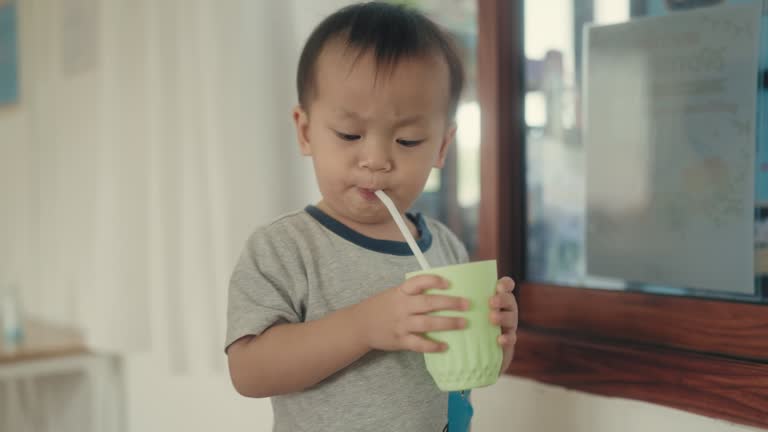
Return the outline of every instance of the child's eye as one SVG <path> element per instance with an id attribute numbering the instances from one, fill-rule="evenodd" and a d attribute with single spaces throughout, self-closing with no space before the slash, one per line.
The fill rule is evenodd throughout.
<path id="1" fill-rule="evenodd" d="M 413 147 L 418 145 L 422 143 L 424 140 L 414 140 L 396 139 L 397 143 L 405 147 Z"/>
<path id="2" fill-rule="evenodd" d="M 355 141 L 361 138 L 361 136 L 360 135 L 341 133 L 343 132 L 334 131 L 339 138 L 346 141 Z"/>

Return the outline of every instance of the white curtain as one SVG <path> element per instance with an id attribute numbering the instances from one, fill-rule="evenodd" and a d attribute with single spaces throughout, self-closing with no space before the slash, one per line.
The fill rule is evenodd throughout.
<path id="1" fill-rule="evenodd" d="M 299 46 L 293 3 L 268 1 L 156 0 L 20 0 L 19 8 L 21 103 L 0 110 L 0 205 L 0 283 L 19 283 L 29 315 L 81 327 L 93 348 L 119 352 L 162 351 L 174 372 L 221 366 L 227 277 L 246 236 L 255 226 L 316 199 L 310 163 L 300 157 L 289 114 L 296 97 L 293 79 Z"/>

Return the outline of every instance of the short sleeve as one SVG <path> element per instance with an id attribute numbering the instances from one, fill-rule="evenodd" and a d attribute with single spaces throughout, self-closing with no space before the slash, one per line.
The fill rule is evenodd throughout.
<path id="1" fill-rule="evenodd" d="M 445 248 L 450 255 L 453 263 L 458 264 L 468 263 L 471 260 L 464 244 L 450 229 L 441 223 L 435 220 L 430 220 L 430 225 L 433 230 L 433 235 L 437 240 L 441 247 Z"/>
<path id="2" fill-rule="evenodd" d="M 458 262 L 464 264 L 462 263 L 467 263 L 471 260 L 468 253 L 466 247 L 463 242 L 458 239 L 453 233 L 451 233 L 452 241 L 454 242 L 455 246 L 456 253 L 458 257 Z"/>
<path id="3" fill-rule="evenodd" d="M 283 235 L 273 227 L 265 227 L 256 231 L 249 239 L 233 271 L 229 285 L 225 350 L 233 343 L 242 337 L 252 335 L 257 336 L 276 324 L 303 322 L 306 296 L 306 272 L 302 270 L 301 257 L 290 237 Z"/>

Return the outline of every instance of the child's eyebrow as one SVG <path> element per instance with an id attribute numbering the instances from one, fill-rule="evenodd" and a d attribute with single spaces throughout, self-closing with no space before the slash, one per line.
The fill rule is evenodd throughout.
<path id="1" fill-rule="evenodd" d="M 349 111 L 345 109 L 340 109 L 339 112 L 343 118 L 349 118 L 355 120 L 361 120 L 362 118 L 361 116 L 356 113 L 352 111 Z"/>
<path id="2" fill-rule="evenodd" d="M 400 119 L 395 122 L 395 127 L 401 127 L 418 123 L 424 120 L 427 117 L 421 114 L 418 114 L 406 117 Z M 355 112 L 344 109 L 340 109 L 339 112 L 342 118 L 356 120 L 366 120 Z"/>
<path id="3" fill-rule="evenodd" d="M 418 114 L 416 115 L 415 115 L 403 118 L 397 121 L 395 124 L 396 127 L 400 127 L 418 123 L 422 122 L 426 117 L 424 115 Z"/>

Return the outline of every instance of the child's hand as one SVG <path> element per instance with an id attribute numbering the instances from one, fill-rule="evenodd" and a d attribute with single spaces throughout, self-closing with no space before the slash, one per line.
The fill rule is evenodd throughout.
<path id="1" fill-rule="evenodd" d="M 466 299 L 441 295 L 427 295 L 423 293 L 430 289 L 447 289 L 448 281 L 433 275 L 422 275 L 408 279 L 402 284 L 372 297 L 359 304 L 357 317 L 367 345 L 372 349 L 391 351 L 406 350 L 418 352 L 440 352 L 447 348 L 444 344 L 425 338 L 422 334 L 427 332 L 463 329 L 466 325 L 465 319 L 454 317 L 441 317 L 427 315 L 428 313 L 441 310 L 455 310 L 460 311 L 468 309 L 469 304 Z"/>
<path id="2" fill-rule="evenodd" d="M 514 348 L 516 341 L 516 332 L 518 324 L 518 311 L 516 299 L 512 293 L 515 287 L 514 281 L 508 277 L 504 277 L 497 282 L 496 290 L 497 294 L 490 299 L 491 315 L 491 322 L 501 326 L 502 332 L 498 340 L 503 349 L 503 360 L 500 374 L 508 369 L 514 354 Z"/>

